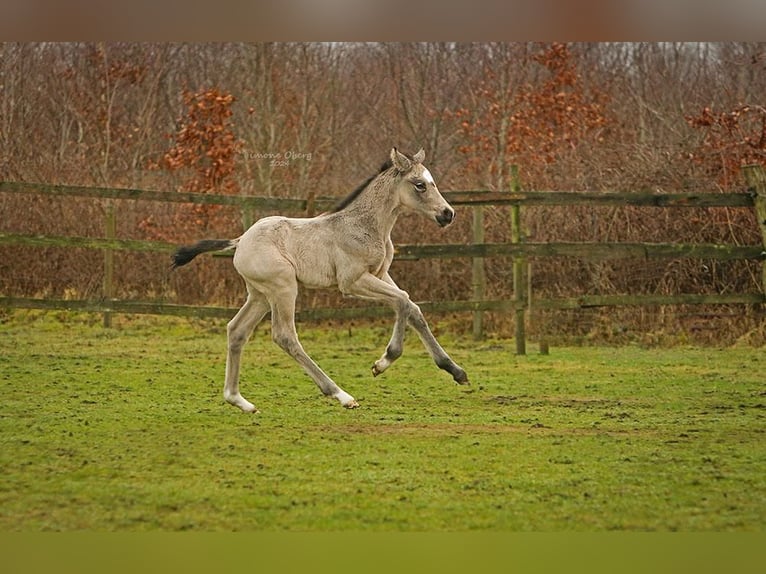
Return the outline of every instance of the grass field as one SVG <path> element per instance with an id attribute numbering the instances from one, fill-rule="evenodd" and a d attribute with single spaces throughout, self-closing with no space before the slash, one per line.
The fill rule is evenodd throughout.
<path id="1" fill-rule="evenodd" d="M 382 376 L 373 380 L 369 369 L 388 341 L 389 326 L 299 327 L 304 345 L 322 367 L 362 404 L 351 412 L 323 397 L 301 370 L 271 342 L 268 329 L 258 329 L 243 357 L 243 392 L 262 412 L 249 416 L 223 403 L 221 392 L 225 355 L 225 323 L 171 319 L 115 317 L 116 329 L 102 329 L 99 316 L 6 312 L 0 325 L 0 530 L 373 530 L 377 531 L 556 530 L 761 531 L 766 523 L 766 359 L 761 348 L 553 348 L 550 355 L 513 356 L 513 341 L 476 342 L 436 331 L 445 347 L 467 371 L 473 384 L 464 389 L 432 365 L 414 334 L 409 334 L 404 356 Z"/>

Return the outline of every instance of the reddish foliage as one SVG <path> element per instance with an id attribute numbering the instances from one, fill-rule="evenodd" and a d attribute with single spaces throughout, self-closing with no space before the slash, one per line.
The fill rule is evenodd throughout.
<path id="1" fill-rule="evenodd" d="M 215 87 L 198 92 L 184 91 L 183 100 L 186 109 L 185 114 L 179 121 L 179 128 L 174 136 L 175 144 L 152 168 L 172 171 L 189 171 L 190 175 L 182 187 L 182 191 L 201 193 L 236 193 L 239 187 L 234 177 L 237 155 L 241 149 L 241 143 L 234 134 L 231 107 L 235 100 L 234 96 Z M 220 212 L 221 206 L 193 204 L 175 217 L 174 231 L 185 230 L 191 233 L 210 227 L 216 215 Z M 151 217 L 141 223 L 141 227 L 156 237 L 170 239 L 172 235 L 158 227 Z"/>
<path id="2" fill-rule="evenodd" d="M 235 158 L 241 146 L 233 131 L 231 119 L 232 113 L 231 107 L 235 99 L 233 95 L 213 88 L 197 93 L 184 91 L 183 100 L 186 107 L 186 116 L 179 121 L 180 126 L 175 136 L 175 145 L 167 152 L 159 163 L 159 167 L 174 171 L 186 168 L 193 170 L 193 175 L 184 186 L 185 191 L 230 193 L 236 191 L 236 183 L 232 176 L 235 169 Z"/>
<path id="3" fill-rule="evenodd" d="M 715 112 L 709 107 L 705 107 L 697 116 L 687 116 L 686 119 L 689 124 L 704 131 L 704 136 L 697 152 L 691 154 L 691 159 L 706 168 L 722 187 L 727 188 L 735 182 L 743 165 L 754 164 L 766 165 L 766 108 L 761 106 L 739 105 L 729 112 Z"/>
<path id="4" fill-rule="evenodd" d="M 453 112 L 468 143 L 460 147 L 460 151 L 468 157 L 468 167 L 475 170 L 487 162 L 487 151 L 492 159 L 491 174 L 506 173 L 509 164 L 521 164 L 528 173 L 540 172 L 547 164 L 555 162 L 562 152 L 576 148 L 583 140 L 592 135 L 599 141 L 598 128 L 605 126 L 607 121 L 603 107 L 605 93 L 586 89 L 576 68 L 574 58 L 567 44 L 553 42 L 531 59 L 548 70 L 547 78 L 534 84 L 529 83 L 519 87 L 509 86 L 507 94 L 494 87 L 495 72 L 489 68 L 478 91 L 482 108 L 475 110 L 461 109 Z"/>

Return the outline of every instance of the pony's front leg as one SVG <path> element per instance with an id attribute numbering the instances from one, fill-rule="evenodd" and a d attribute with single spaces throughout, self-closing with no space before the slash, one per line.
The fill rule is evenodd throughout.
<path id="1" fill-rule="evenodd" d="M 365 275 L 354 284 L 355 295 L 365 298 L 388 301 L 395 309 L 396 317 L 393 334 L 384 354 L 372 367 L 373 375 L 377 376 L 390 366 L 402 353 L 404 337 L 407 323 L 413 326 L 428 352 L 438 367 L 450 373 L 457 384 L 468 384 L 468 378 L 464 370 L 454 362 L 438 342 L 432 333 L 419 307 L 409 299 L 408 294 L 399 288 L 389 275 L 385 274 L 381 279 Z"/>
<path id="2" fill-rule="evenodd" d="M 399 301 L 395 307 L 396 311 L 396 321 L 391 339 L 382 357 L 373 365 L 372 370 L 374 376 L 379 375 L 393 363 L 402 354 L 404 337 L 407 322 L 414 328 L 429 354 L 439 368 L 444 370 L 451 374 L 455 382 L 459 384 L 469 384 L 467 374 L 447 353 L 439 343 L 431 331 L 419 307 L 407 298 Z"/>
<path id="3" fill-rule="evenodd" d="M 402 310 L 397 309 L 393 332 L 390 340 L 381 358 L 373 364 L 372 369 L 373 376 L 377 376 L 383 373 L 396 360 L 402 355 L 403 349 L 403 345 L 407 322 L 406 310 L 403 314 Z"/>
<path id="4" fill-rule="evenodd" d="M 384 372 L 402 355 L 405 333 L 406 332 L 409 297 L 407 293 L 399 288 L 387 272 L 381 276 L 377 276 L 367 273 L 347 284 L 340 284 L 339 287 L 344 294 L 362 299 L 386 303 L 394 309 L 395 315 L 395 321 L 391 337 L 382 356 L 372 365 L 372 374 L 376 377 Z"/>
<path id="5" fill-rule="evenodd" d="M 387 369 L 402 353 L 404 336 L 407 323 L 411 324 L 418 334 L 437 366 L 451 374 L 456 382 L 460 384 L 468 384 L 468 378 L 464 370 L 453 361 L 440 345 L 431 332 L 418 306 L 411 301 L 408 294 L 397 286 L 391 277 L 387 274 L 380 278 L 368 273 L 363 275 L 345 289 L 347 293 L 360 298 L 385 302 L 392 306 L 396 314 L 396 319 L 392 336 L 383 355 L 372 367 L 373 375 L 377 376 Z"/>
<path id="6" fill-rule="evenodd" d="M 426 349 L 438 367 L 450 373 L 457 384 L 470 384 L 466 373 L 446 352 L 440 345 L 431 331 L 422 313 L 417 305 L 412 304 L 412 309 L 408 316 L 408 321 L 417 332 Z"/>

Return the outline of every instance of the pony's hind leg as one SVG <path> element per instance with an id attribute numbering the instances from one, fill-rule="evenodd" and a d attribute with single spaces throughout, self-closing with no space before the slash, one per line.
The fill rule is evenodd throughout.
<path id="1" fill-rule="evenodd" d="M 272 337 L 274 342 L 297 362 L 316 384 L 324 395 L 335 398 L 346 408 L 355 408 L 359 406 L 355 398 L 343 390 L 311 359 L 302 346 L 298 338 L 294 320 L 295 302 L 297 291 L 297 285 L 291 285 L 290 287 L 275 293 L 271 299 L 272 323 Z"/>
<path id="2" fill-rule="evenodd" d="M 263 296 L 248 288 L 248 298 L 246 302 L 227 326 L 228 346 L 225 380 L 223 393 L 225 401 L 247 412 L 257 412 L 256 407 L 242 396 L 239 390 L 239 375 L 242 350 L 257 325 L 269 310 L 269 304 Z"/>

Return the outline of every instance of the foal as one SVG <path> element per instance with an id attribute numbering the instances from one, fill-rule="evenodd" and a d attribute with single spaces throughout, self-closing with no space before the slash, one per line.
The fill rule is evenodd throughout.
<path id="1" fill-rule="evenodd" d="M 326 288 L 336 286 L 345 295 L 388 304 L 396 312 L 393 333 L 384 353 L 372 366 L 373 376 L 381 375 L 402 353 L 405 330 L 408 323 L 414 328 L 437 366 L 450 373 L 458 384 L 468 384 L 466 372 L 454 362 L 436 340 L 419 308 L 395 283 L 388 273 L 394 252 L 390 234 L 399 214 L 415 211 L 444 227 L 453 221 L 455 212 L 439 192 L 431 174 L 422 164 L 425 155 L 422 149 L 412 157 L 392 148 L 389 159 L 381 169 L 331 211 L 312 218 L 265 217 L 254 224 L 240 237 L 230 240 L 203 240 L 193 245 L 179 248 L 173 257 L 174 268 L 187 264 L 200 253 L 236 248 L 233 264 L 245 281 L 248 294 L 247 301 L 228 324 L 228 350 L 223 394 L 226 401 L 246 412 L 256 412 L 256 407 L 242 396 L 239 389 L 240 360 L 243 347 L 260 321 L 271 310 L 273 341 L 295 359 L 326 396 L 335 397 L 346 409 L 359 407 L 355 399 L 336 384 L 307 354 L 299 341 L 294 322 L 295 304 L 299 283 L 309 288 Z"/>

